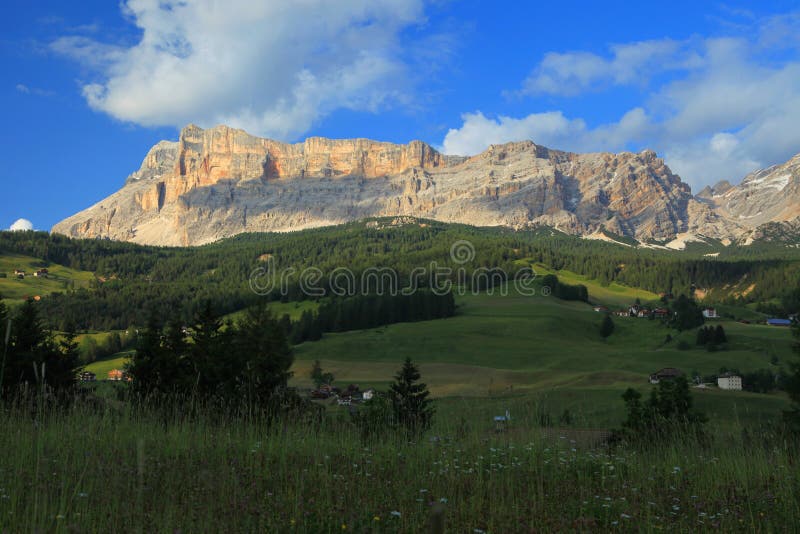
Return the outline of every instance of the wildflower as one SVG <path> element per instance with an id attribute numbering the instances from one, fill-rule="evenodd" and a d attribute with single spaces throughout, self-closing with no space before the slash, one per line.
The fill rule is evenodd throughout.
<path id="1" fill-rule="evenodd" d="M 621 513 L 620 517 L 624 519 L 629 519 L 633 516 L 631 516 L 625 513 Z"/>
<path id="2" fill-rule="evenodd" d="M 439 499 L 439 502 L 442 503 L 447 503 L 448 501 L 448 499 L 443 497 Z"/>
<path id="3" fill-rule="evenodd" d="M 293 517 L 290 521 L 290 525 L 294 526 L 296 523 L 296 521 Z"/>
<path id="4" fill-rule="evenodd" d="M 391 516 L 398 517 L 398 518 L 401 517 L 401 512 L 397 511 L 391 511 L 390 514 Z"/>
<path id="5" fill-rule="evenodd" d="M 373 521 L 380 521 L 380 517 L 376 515 L 376 516 L 373 517 Z"/>
<path id="6" fill-rule="evenodd" d="M 341 526 L 341 530 L 343 531 L 347 530 L 347 526 L 344 522 Z"/>

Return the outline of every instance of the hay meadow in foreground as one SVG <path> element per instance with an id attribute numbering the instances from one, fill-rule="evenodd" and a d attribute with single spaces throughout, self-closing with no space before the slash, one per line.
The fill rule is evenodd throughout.
<path id="1" fill-rule="evenodd" d="M 251 531 L 274 532 L 424 532 L 432 519 L 443 519 L 448 532 L 609 531 L 701 530 L 780 531 L 800 523 L 798 450 L 772 434 L 711 426 L 704 441 L 678 436 L 673 442 L 645 447 L 609 447 L 602 444 L 602 435 L 563 425 L 542 428 L 530 420 L 513 421 L 506 432 L 496 433 L 489 420 L 471 417 L 477 399 L 452 404 L 436 403 L 440 412 L 430 432 L 417 441 L 396 434 L 363 440 L 344 410 L 330 413 L 319 426 L 284 421 L 269 425 L 244 416 L 222 421 L 209 417 L 183 418 L 177 413 L 170 417 L 111 403 L 101 410 L 78 405 L 66 411 L 46 411 L 31 417 L 30 412 L 7 408 L 0 415 L 0 512 L 0 531 L 107 532 L 192 532 Z"/>

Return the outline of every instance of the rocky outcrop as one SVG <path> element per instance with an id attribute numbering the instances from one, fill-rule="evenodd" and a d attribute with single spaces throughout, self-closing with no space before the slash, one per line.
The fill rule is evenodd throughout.
<path id="1" fill-rule="evenodd" d="M 793 220 L 800 216 L 800 153 L 785 163 L 754 172 L 746 176 L 739 185 L 722 188 L 715 187 L 709 191 L 705 198 L 718 214 L 747 229 L 756 229 L 762 225 L 774 222 L 779 223 Z"/>
<path id="2" fill-rule="evenodd" d="M 590 234 L 601 228 L 640 240 L 668 240 L 680 233 L 695 231 L 721 237 L 739 226 L 717 212 L 711 197 L 694 199 L 690 190 L 652 151 L 613 154 L 609 153 L 577 154 L 548 149 L 528 141 L 489 146 L 485 152 L 468 158 L 443 155 L 419 140 L 402 145 L 360 139 L 334 140 L 315 137 L 293 145 L 252 136 L 243 131 L 222 126 L 206 130 L 190 125 L 182 130 L 177 142 L 160 142 L 149 151 L 139 170 L 130 175 L 122 189 L 95 205 L 55 225 L 52 231 L 76 237 L 100 237 L 161 245 L 198 245 L 243 232 L 286 231 L 341 223 L 362 218 L 384 216 L 413 216 L 474 225 L 522 228 L 546 225 L 574 234 Z"/>

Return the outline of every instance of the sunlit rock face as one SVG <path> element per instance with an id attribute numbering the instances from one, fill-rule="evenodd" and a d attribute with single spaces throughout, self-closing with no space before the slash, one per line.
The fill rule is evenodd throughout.
<path id="1" fill-rule="evenodd" d="M 76 237 L 99 237 L 158 245 L 199 245 L 244 232 L 298 230 L 381 216 L 413 216 L 480 226 L 505 226 L 517 229 L 546 225 L 574 234 L 591 234 L 599 228 L 641 240 L 669 240 L 679 233 L 696 232 L 715 237 L 733 236 L 749 225 L 737 221 L 736 215 L 722 214 L 710 198 L 693 198 L 690 189 L 653 152 L 577 154 L 548 149 L 528 141 L 493 146 L 473 157 L 445 156 L 420 140 L 401 145 L 361 139 L 335 140 L 315 137 L 292 145 L 254 136 L 222 125 L 207 130 L 191 125 L 182 130 L 177 142 L 161 141 L 148 152 L 139 170 L 130 175 L 119 191 L 95 205 L 55 225 L 52 231 Z"/>

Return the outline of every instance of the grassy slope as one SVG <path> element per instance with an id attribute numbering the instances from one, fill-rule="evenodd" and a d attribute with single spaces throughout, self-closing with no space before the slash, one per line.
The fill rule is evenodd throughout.
<path id="1" fill-rule="evenodd" d="M 313 359 L 320 359 L 325 369 L 333 372 L 340 384 L 353 383 L 384 387 L 406 356 L 420 363 L 422 374 L 434 395 L 449 397 L 499 397 L 497 407 L 487 404 L 487 409 L 500 410 L 501 406 L 521 406 L 534 400 L 555 417 L 565 409 L 578 413 L 587 423 L 615 424 L 623 414 L 619 395 L 628 385 L 648 389 L 647 376 L 658 368 L 670 366 L 709 375 L 725 365 L 745 371 L 770 367 L 770 357 L 776 354 L 782 363 L 791 357 L 789 330 L 724 321 L 730 342 L 729 350 L 712 353 L 696 349 L 681 351 L 675 347 L 681 338 L 694 343 L 694 331 L 678 335 L 653 320 L 616 318 L 616 332 L 605 342 L 597 334 L 600 316 L 585 304 L 561 301 L 552 297 L 494 296 L 483 295 L 460 297 L 460 315 L 449 319 L 417 323 L 402 323 L 377 329 L 325 335 L 322 341 L 297 346 L 294 384 L 309 387 L 308 372 Z M 711 415 L 741 416 L 752 420 L 777 413 L 787 402 L 783 396 L 696 390 L 697 404 Z M 676 339 L 664 346 L 664 337 L 671 332 Z"/>
<path id="2" fill-rule="evenodd" d="M 277 302 L 270 302 L 268 306 L 274 315 L 279 318 L 287 313 L 293 321 L 297 321 L 305 310 L 315 311 L 318 305 L 315 301 L 308 301 L 286 302 L 286 303 L 275 301 Z M 229 319 L 235 322 L 242 318 L 247 310 L 242 310 L 226 315 L 224 319 Z"/>
<path id="3" fill-rule="evenodd" d="M 77 287 L 86 287 L 94 275 L 90 272 L 74 270 L 57 264 L 51 264 L 47 265 L 49 272 L 48 278 L 33 277 L 33 273 L 43 265 L 42 261 L 32 257 L 2 253 L 0 257 L 0 272 L 5 273 L 8 278 L 0 278 L 0 294 L 10 302 L 21 301 L 26 297 L 32 297 L 38 295 L 44 295 L 52 292 L 63 291 L 71 286 Z M 21 269 L 27 272 L 25 279 L 18 279 L 13 275 L 14 269 Z"/>
<path id="4" fill-rule="evenodd" d="M 98 379 L 104 379 L 108 377 L 108 372 L 114 369 L 123 369 L 125 365 L 133 353 L 133 351 L 125 351 L 100 359 L 86 366 L 85 370 L 95 373 Z"/>
<path id="5" fill-rule="evenodd" d="M 654 301 L 660 299 L 657 294 L 641 289 L 622 285 L 615 282 L 605 286 L 596 281 L 570 271 L 565 270 L 555 271 L 540 263 L 536 263 L 531 266 L 538 276 L 542 277 L 548 274 L 556 274 L 561 282 L 572 285 L 582 284 L 586 286 L 589 292 L 591 300 L 609 305 L 620 306 L 631 304 L 638 298 L 643 302 Z"/>

